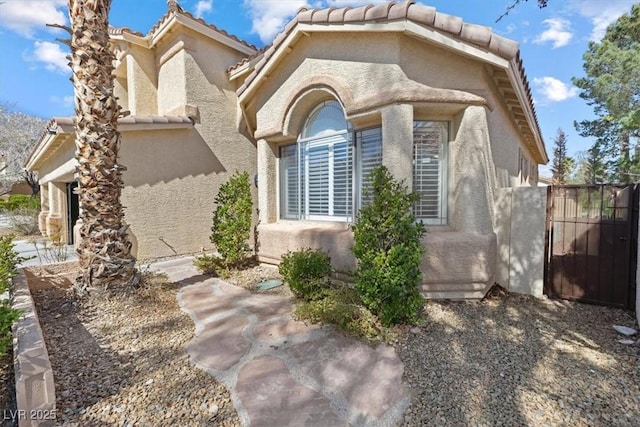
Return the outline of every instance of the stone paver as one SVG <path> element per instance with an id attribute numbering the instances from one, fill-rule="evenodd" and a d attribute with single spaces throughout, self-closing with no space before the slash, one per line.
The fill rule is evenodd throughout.
<path id="1" fill-rule="evenodd" d="M 254 294 L 220 280 L 201 276 L 192 264 L 191 257 L 153 264 L 151 270 L 165 272 L 171 279 L 185 284 L 178 294 L 178 303 L 194 322 L 197 336 L 186 346 L 191 361 L 208 372 L 227 386 L 239 415 L 245 425 L 258 426 L 379 426 L 394 425 L 409 404 L 409 393 L 402 381 L 403 365 L 392 347 L 385 346 L 371 347 L 341 335 L 331 328 L 305 324 L 292 319 L 293 300 L 285 296 Z"/>
<path id="2" fill-rule="evenodd" d="M 248 412 L 250 417 L 249 421 L 252 426 L 275 426 L 292 425 L 301 426 L 306 425 L 325 426 L 340 425 L 342 422 L 331 409 L 329 399 L 320 393 L 302 385 L 296 381 L 287 368 L 283 360 L 272 356 L 259 356 L 245 364 L 240 370 L 238 377 L 237 392 Z"/>

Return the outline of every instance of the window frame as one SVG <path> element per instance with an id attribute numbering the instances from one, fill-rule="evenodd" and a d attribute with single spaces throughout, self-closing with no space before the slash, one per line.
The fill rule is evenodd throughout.
<path id="1" fill-rule="evenodd" d="M 413 134 L 412 139 L 412 191 L 421 195 L 419 190 L 416 187 L 416 167 L 417 163 L 416 154 L 416 132 L 418 123 L 433 123 L 444 124 L 444 129 L 445 135 L 440 142 L 437 198 L 438 200 L 438 217 L 421 217 L 417 212 L 420 200 L 414 204 L 413 211 L 416 220 L 422 221 L 425 225 L 434 226 L 449 226 L 449 169 L 451 131 L 452 128 L 450 120 L 438 119 L 414 119 L 412 123 Z"/>
<path id="2" fill-rule="evenodd" d="M 278 213 L 278 218 L 282 220 L 311 221 L 339 222 L 344 223 L 354 223 L 355 215 L 363 205 L 363 198 L 362 156 L 363 134 L 369 131 L 378 131 L 378 138 L 373 141 L 380 147 L 375 150 L 379 152 L 379 164 L 382 165 L 382 127 L 380 125 L 361 128 L 351 128 L 345 132 L 337 132 L 330 136 L 346 135 L 346 139 L 351 155 L 351 189 L 349 211 L 345 216 L 327 215 L 308 215 L 308 188 L 306 184 L 307 164 L 301 167 L 303 155 L 303 144 L 315 140 L 319 140 L 323 138 L 299 138 L 296 142 L 282 145 L 278 147 Z M 286 149 L 295 152 L 295 166 L 298 172 L 297 177 L 299 188 L 298 192 L 297 213 L 293 215 L 288 214 L 287 206 L 288 194 L 287 184 L 283 179 L 286 172 L 283 166 L 287 160 L 283 154 Z M 333 190 L 329 183 L 330 191 L 329 197 L 331 200 Z M 295 146 L 294 151 L 290 148 Z"/>

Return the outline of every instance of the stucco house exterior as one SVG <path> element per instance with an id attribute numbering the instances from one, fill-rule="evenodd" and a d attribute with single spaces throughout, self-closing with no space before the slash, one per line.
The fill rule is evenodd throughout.
<path id="1" fill-rule="evenodd" d="M 501 189 L 537 185 L 537 166 L 548 161 L 517 43 L 493 33 L 490 28 L 469 23 L 413 1 L 352 8 L 302 9 L 268 47 L 259 50 L 187 13 L 171 0 L 168 11 L 146 36 L 123 28 L 112 30 L 112 44 L 117 56 L 116 83 L 121 105 L 132 114 L 120 120 L 122 136 L 121 161 L 126 167 L 122 200 L 140 258 L 192 253 L 209 248 L 212 202 L 219 186 L 236 170 L 247 170 L 255 179 L 255 199 L 259 261 L 277 263 L 285 252 L 303 247 L 316 247 L 328 250 L 337 271 L 348 272 L 354 265 L 350 224 L 366 199 L 367 173 L 380 163 L 422 196 L 414 212 L 426 225 L 423 292 L 427 297 L 481 297 L 501 276 L 503 246 L 498 201 Z M 73 180 L 73 118 L 53 118 L 26 166 L 40 173 L 43 199 L 41 228 L 46 234 L 52 223 L 60 222 L 70 229 L 67 187 Z"/>

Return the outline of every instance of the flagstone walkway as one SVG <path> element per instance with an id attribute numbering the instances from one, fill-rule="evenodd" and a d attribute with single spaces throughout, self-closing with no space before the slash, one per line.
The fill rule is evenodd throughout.
<path id="1" fill-rule="evenodd" d="M 395 425 L 409 403 L 409 393 L 402 381 L 403 365 L 392 347 L 386 346 L 373 348 L 341 335 L 330 328 L 304 324 L 291 318 L 293 304 L 290 298 L 278 295 L 254 294 L 216 278 L 200 275 L 193 266 L 191 257 L 153 264 L 150 269 L 167 273 L 170 279 L 185 284 L 178 294 L 178 301 L 182 310 L 189 314 L 195 324 L 195 337 L 186 347 L 192 362 L 208 372 L 229 389 L 234 405 L 245 425 L 258 426 L 284 426 Z"/>

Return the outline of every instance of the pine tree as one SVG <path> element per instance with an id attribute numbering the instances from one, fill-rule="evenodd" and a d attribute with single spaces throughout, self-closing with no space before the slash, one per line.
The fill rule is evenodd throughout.
<path id="1" fill-rule="evenodd" d="M 554 184 L 565 184 L 568 172 L 567 167 L 568 165 L 566 144 L 567 140 L 566 135 L 562 129 L 558 129 L 554 144 L 552 168 Z"/>

